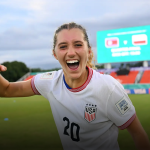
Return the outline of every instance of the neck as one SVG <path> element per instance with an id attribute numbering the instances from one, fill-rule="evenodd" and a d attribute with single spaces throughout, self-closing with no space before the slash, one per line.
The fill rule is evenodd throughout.
<path id="1" fill-rule="evenodd" d="M 87 79 L 88 77 L 88 68 L 86 68 L 84 72 L 83 72 L 79 78 L 75 79 L 67 78 L 67 75 L 64 74 L 65 78 L 65 80 L 67 84 L 70 88 L 77 88 L 83 85 Z"/>

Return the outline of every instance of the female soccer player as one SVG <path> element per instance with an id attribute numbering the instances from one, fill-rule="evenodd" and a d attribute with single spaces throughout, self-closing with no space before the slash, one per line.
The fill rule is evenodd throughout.
<path id="1" fill-rule="evenodd" d="M 117 141 L 118 135 L 118 128 L 123 129 L 127 129 L 131 135 L 138 149 L 143 150 L 150 150 L 150 145 L 149 140 L 136 115 L 135 109 L 121 84 L 109 75 L 103 75 L 94 70 L 94 66 L 92 63 L 93 53 L 91 49 L 86 31 L 82 26 L 75 23 L 71 23 L 67 24 L 64 24 L 57 29 L 54 36 L 53 53 L 54 57 L 58 60 L 62 67 L 62 70 L 38 74 L 30 80 L 26 81 L 10 83 L 1 76 L 0 77 L 0 97 L 17 97 L 37 95 L 42 95 L 49 100 L 55 121 L 59 134 L 64 150 L 118 150 L 119 148 Z M 5 71 L 7 68 L 1 65 L 0 67 L 0 71 Z"/>

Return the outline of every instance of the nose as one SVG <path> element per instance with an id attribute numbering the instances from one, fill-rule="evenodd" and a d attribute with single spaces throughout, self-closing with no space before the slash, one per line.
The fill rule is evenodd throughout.
<path id="1" fill-rule="evenodd" d="M 75 56 L 76 53 L 74 48 L 73 47 L 69 47 L 68 51 L 67 52 L 68 57 L 72 57 L 71 58 Z"/>

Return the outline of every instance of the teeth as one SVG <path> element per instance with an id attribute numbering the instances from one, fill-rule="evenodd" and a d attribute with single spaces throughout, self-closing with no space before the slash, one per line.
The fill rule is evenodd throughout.
<path id="1" fill-rule="evenodd" d="M 67 61 L 67 63 L 76 63 L 80 61 L 77 60 L 69 60 L 71 61 Z"/>

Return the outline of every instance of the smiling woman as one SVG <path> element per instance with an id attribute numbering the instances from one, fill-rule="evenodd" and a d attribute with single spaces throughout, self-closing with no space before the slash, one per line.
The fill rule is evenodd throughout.
<path id="1" fill-rule="evenodd" d="M 117 139 L 118 137 L 118 128 L 122 130 L 126 128 L 131 135 L 138 149 L 143 150 L 150 150 L 150 145 L 149 140 L 138 119 L 133 105 L 123 87 L 119 82 L 109 75 L 104 75 L 94 70 L 94 66 L 92 63 L 93 54 L 86 31 L 82 26 L 75 23 L 67 23 L 69 24 L 64 24 L 57 29 L 54 36 L 53 53 L 54 57 L 58 60 L 62 67 L 61 70 L 39 74 L 35 76 L 30 80 L 23 82 L 18 82 L 10 83 L 1 76 L 0 77 L 0 96 L 5 97 L 16 97 L 23 96 L 42 95 L 49 101 L 58 131 L 64 150 L 99 150 L 97 149 L 106 150 L 119 150 Z M 0 71 L 7 71 L 4 66 L 0 65 Z"/>

